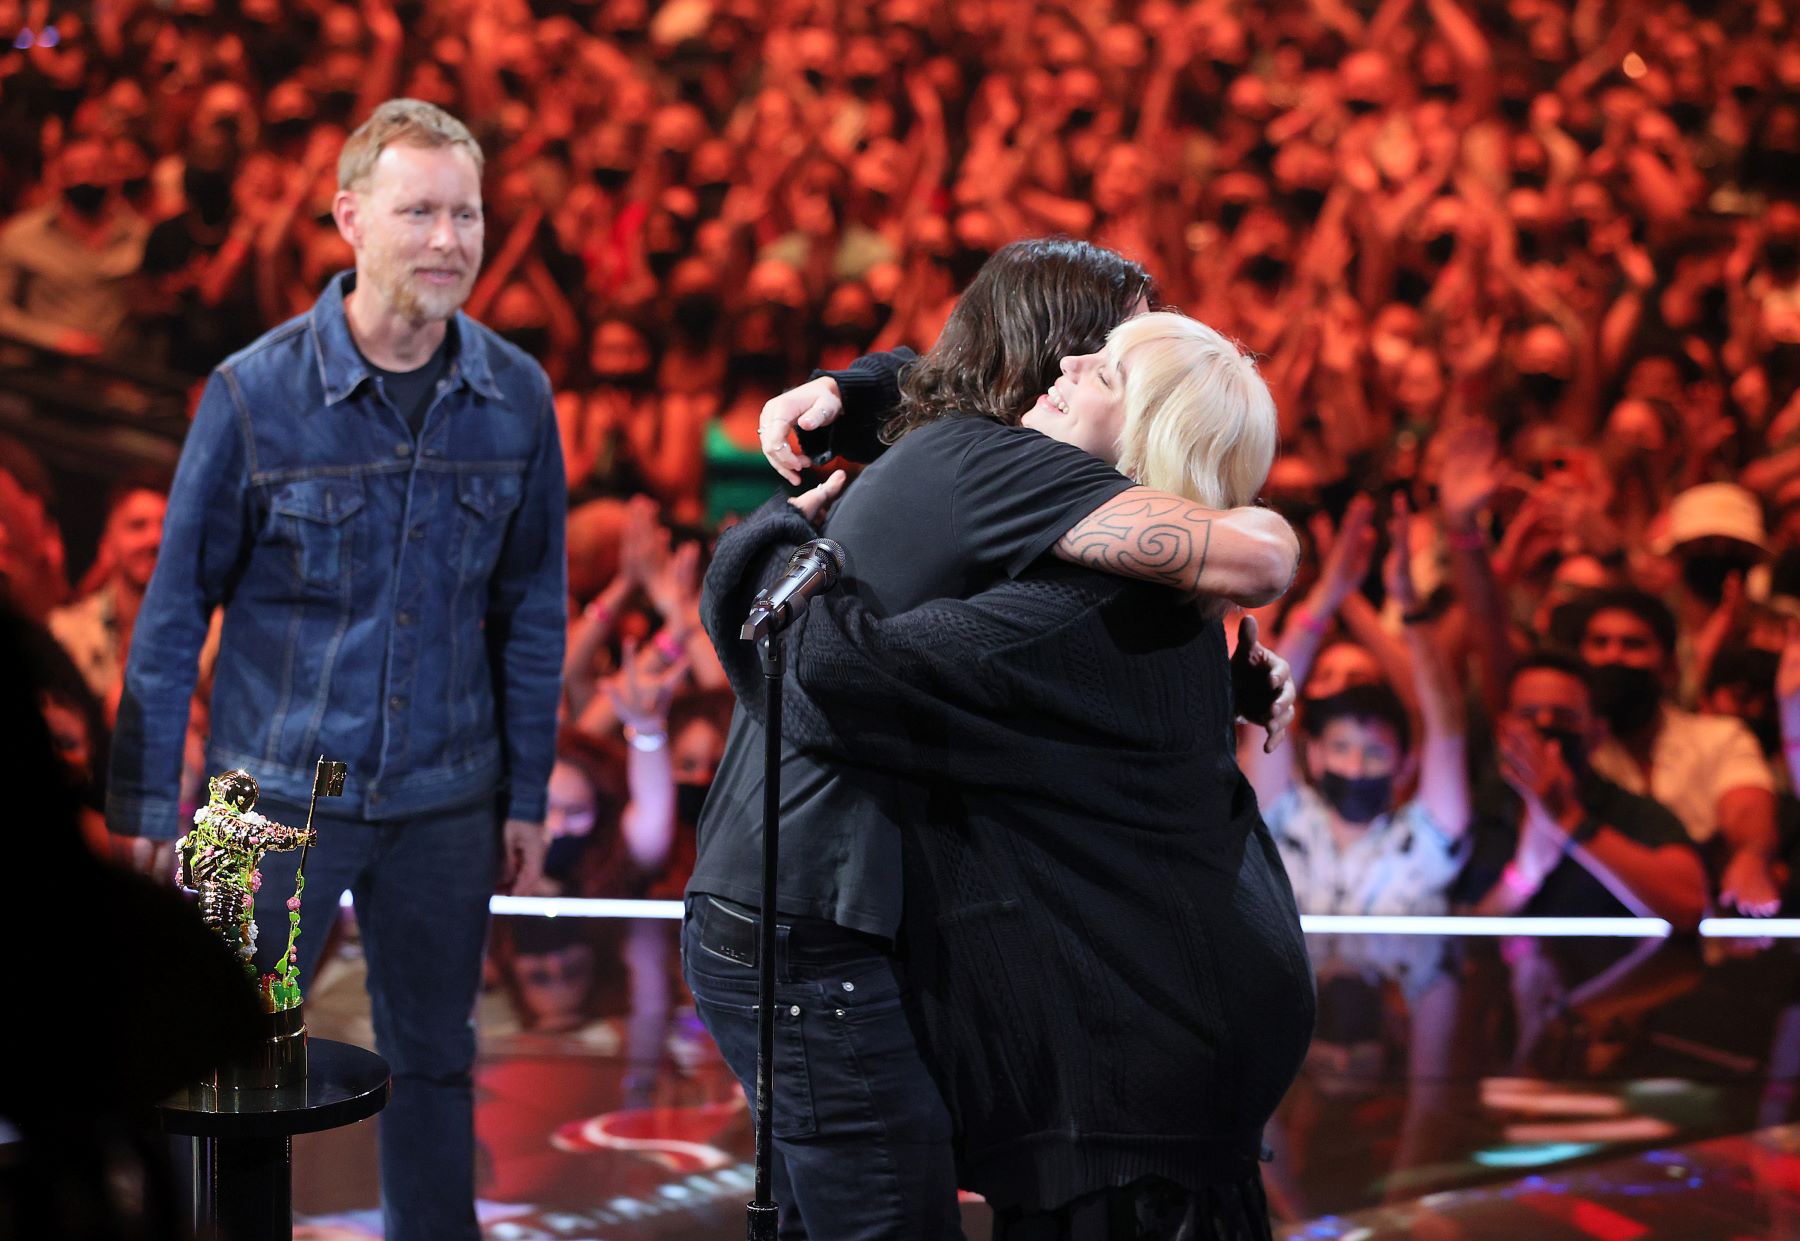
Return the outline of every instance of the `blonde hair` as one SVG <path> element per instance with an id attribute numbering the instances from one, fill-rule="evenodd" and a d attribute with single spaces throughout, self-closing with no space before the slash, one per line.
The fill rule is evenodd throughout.
<path id="1" fill-rule="evenodd" d="M 1125 415 L 1119 442 L 1118 470 L 1146 487 L 1182 495 L 1207 508 L 1227 509 L 1251 503 L 1262 486 L 1274 460 L 1278 437 L 1275 403 L 1253 360 L 1236 344 L 1205 324 L 1176 312 L 1153 312 L 1130 319 L 1114 328 L 1105 344 L 1109 360 L 1121 383 Z"/>
<path id="2" fill-rule="evenodd" d="M 340 190 L 358 190 L 367 182 L 382 150 L 394 144 L 425 148 L 461 147 L 471 156 L 479 175 L 485 162 L 481 148 L 465 125 L 447 112 L 432 104 L 409 97 L 386 100 L 346 139 L 338 164 L 338 183 Z"/>

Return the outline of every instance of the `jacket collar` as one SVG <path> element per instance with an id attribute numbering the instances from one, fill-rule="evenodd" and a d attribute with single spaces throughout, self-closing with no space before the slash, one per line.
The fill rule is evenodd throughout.
<path id="1" fill-rule="evenodd" d="M 339 273 L 328 283 L 309 314 L 310 328 L 315 342 L 320 381 L 327 404 L 334 404 L 348 398 L 374 372 L 355 345 L 347 321 L 344 299 L 356 286 L 356 274 L 353 270 Z M 486 338 L 474 321 L 459 310 L 455 316 L 453 351 L 446 374 L 453 383 L 465 383 L 486 398 L 499 399 L 501 395 L 492 375 Z"/>

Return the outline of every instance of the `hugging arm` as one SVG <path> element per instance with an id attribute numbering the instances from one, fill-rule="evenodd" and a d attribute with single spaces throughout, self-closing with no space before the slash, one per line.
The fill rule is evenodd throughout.
<path id="1" fill-rule="evenodd" d="M 1271 510 L 1247 507 L 1223 511 L 1208 509 L 1171 493 L 1136 487 L 1116 495 L 1073 526 L 1054 546 L 1059 558 L 1106 573 L 1166 585 L 1186 593 L 1214 596 L 1244 607 L 1262 606 L 1283 594 L 1291 584 L 1298 565 L 1299 542 L 1285 520 Z"/>

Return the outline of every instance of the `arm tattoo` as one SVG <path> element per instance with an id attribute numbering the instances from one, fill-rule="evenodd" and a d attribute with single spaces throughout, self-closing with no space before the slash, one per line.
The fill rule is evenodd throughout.
<path id="1" fill-rule="evenodd" d="M 1194 515 L 1206 510 L 1176 498 L 1152 498 L 1109 504 L 1083 521 L 1062 538 L 1061 547 L 1076 562 L 1107 573 L 1174 586 L 1187 591 L 1195 591 L 1207 565 L 1213 518 Z"/>

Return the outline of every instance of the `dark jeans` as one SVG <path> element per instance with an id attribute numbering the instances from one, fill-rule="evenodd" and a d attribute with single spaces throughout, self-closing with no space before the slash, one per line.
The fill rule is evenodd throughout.
<path id="1" fill-rule="evenodd" d="M 488 925 L 488 900 L 496 882 L 499 818 L 492 801 L 391 823 L 317 818 L 318 842 L 308 854 L 299 953 L 303 988 L 311 986 L 342 892 L 351 890 L 367 966 L 367 983 L 378 1049 L 392 1065 L 393 1097 L 380 1118 L 380 1165 L 385 1236 L 391 1241 L 476 1241 L 472 1069 L 477 1045 L 473 1021 Z M 256 905 L 259 968 L 268 971 L 288 939 L 287 909 L 300 854 L 295 852 L 265 854 Z M 272 819 L 295 827 L 305 824 L 305 809 L 265 802 L 256 808 Z"/>
<path id="2" fill-rule="evenodd" d="M 778 926 L 772 1170 L 774 1196 L 781 1208 L 780 1235 L 785 1241 L 894 1241 L 961 1237 L 948 1111 L 924 1064 L 902 1005 L 903 983 L 893 957 L 868 939 L 828 925 Z M 711 913 L 703 896 L 691 898 L 683 936 L 683 972 L 703 1023 L 754 1103 L 757 1041 L 757 970 L 703 946 L 699 922 Z"/>

